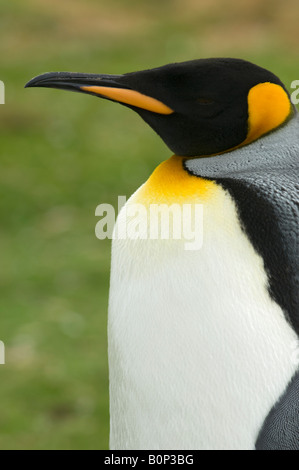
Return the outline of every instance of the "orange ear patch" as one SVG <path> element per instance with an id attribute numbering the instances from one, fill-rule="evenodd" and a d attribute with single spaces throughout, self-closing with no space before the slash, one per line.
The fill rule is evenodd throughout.
<path id="1" fill-rule="evenodd" d="M 278 127 L 286 121 L 290 114 L 292 109 L 290 100 L 284 89 L 279 85 L 268 82 L 264 83 L 261 83 L 250 89 L 248 96 L 248 111 L 249 115 L 248 124 L 248 134 L 246 140 L 241 145 L 247 144 L 257 139 L 263 135 Z"/>

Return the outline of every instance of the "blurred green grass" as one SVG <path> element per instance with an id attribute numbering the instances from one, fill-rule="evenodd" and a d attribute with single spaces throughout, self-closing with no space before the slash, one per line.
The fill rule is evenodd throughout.
<path id="1" fill-rule="evenodd" d="M 295 1 L 228 1 L 224 7 L 220 0 L 198 2 L 194 0 L 157 0 L 150 2 L 131 0 L 52 0 L 14 0 L 0 4 L 0 79 L 6 83 L 6 105 L 0 108 L 1 161 L 0 182 L 0 206 L 1 222 L 0 235 L 2 268 L 0 272 L 0 339 L 6 343 L 7 365 L 0 368 L 0 449 L 104 449 L 108 447 L 109 417 L 106 325 L 109 281 L 110 241 L 97 241 L 94 234 L 96 206 L 103 202 L 116 204 L 118 195 L 129 195 L 146 179 L 157 164 L 171 154 L 159 139 L 134 113 L 120 106 L 91 97 L 50 90 L 24 90 L 24 84 L 35 75 L 49 71 L 64 70 L 87 72 L 121 73 L 158 66 L 170 62 L 213 56 L 233 56 L 251 60 L 277 73 L 287 85 L 299 77 L 297 54 L 297 25 L 299 6 Z"/>

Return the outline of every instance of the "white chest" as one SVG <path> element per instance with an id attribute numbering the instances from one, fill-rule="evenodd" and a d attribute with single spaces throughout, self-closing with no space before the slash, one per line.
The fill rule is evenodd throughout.
<path id="1" fill-rule="evenodd" d="M 182 240 L 114 240 L 113 247 L 109 316 L 109 347 L 111 422 L 111 449 L 253 449 L 258 432 L 268 412 L 284 390 L 296 369 L 296 364 L 292 364 L 292 345 L 297 336 L 288 325 L 279 306 L 272 301 L 267 292 L 267 280 L 262 260 L 255 252 L 239 225 L 234 204 L 221 188 L 214 197 L 192 201 L 204 204 L 203 243 L 201 249 L 196 251 L 186 251 Z M 118 221 L 119 226 L 126 222 L 122 213 Z M 139 192 L 127 204 L 135 202 Z"/>

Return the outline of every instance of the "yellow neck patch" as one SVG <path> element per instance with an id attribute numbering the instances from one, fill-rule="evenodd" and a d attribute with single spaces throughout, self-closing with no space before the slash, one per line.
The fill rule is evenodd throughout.
<path id="1" fill-rule="evenodd" d="M 213 182 L 197 176 L 191 175 L 183 168 L 183 163 L 186 158 L 174 155 L 169 159 L 158 166 L 147 181 L 135 194 L 136 199 L 134 202 L 146 204 L 157 204 L 164 203 L 166 204 L 191 202 L 199 199 L 203 200 L 213 195 L 218 188 L 216 184 Z"/>
<path id="2" fill-rule="evenodd" d="M 284 89 L 279 85 L 268 82 L 264 83 L 261 83 L 250 89 L 248 96 L 248 111 L 249 115 L 248 124 L 248 134 L 246 139 L 240 146 L 248 144 L 283 124 L 290 115 L 292 108 L 290 100 Z"/>

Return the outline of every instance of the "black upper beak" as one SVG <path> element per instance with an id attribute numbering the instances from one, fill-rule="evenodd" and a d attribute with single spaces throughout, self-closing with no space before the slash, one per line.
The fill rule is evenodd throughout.
<path id="1" fill-rule="evenodd" d="M 153 97 L 147 95 L 131 87 L 128 81 L 128 75 L 86 74 L 67 72 L 58 72 L 56 73 L 47 73 L 39 76 L 33 79 L 26 84 L 25 88 L 38 87 L 54 88 L 73 91 L 86 93 L 123 104 L 137 110 L 145 110 L 153 113 L 165 115 L 171 114 L 175 111 L 161 101 Z"/>
<path id="2" fill-rule="evenodd" d="M 38 76 L 29 81 L 25 86 L 25 88 L 37 87 L 54 88 L 82 92 L 82 87 L 87 87 L 100 86 L 120 88 L 129 88 L 120 83 L 122 75 L 90 74 L 67 72 L 56 72 L 52 73 L 46 73 Z"/>

